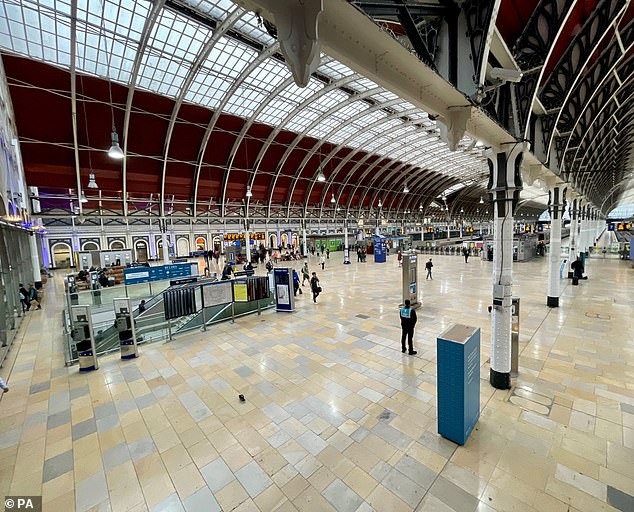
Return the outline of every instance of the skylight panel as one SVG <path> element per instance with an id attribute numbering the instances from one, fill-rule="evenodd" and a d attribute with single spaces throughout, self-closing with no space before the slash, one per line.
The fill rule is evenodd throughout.
<path id="1" fill-rule="evenodd" d="M 229 12 L 236 8 L 235 4 L 230 0 L 182 0 L 185 4 L 198 11 L 209 14 L 212 17 L 219 20 L 226 18 Z"/>
<path id="2" fill-rule="evenodd" d="M 224 93 L 231 89 L 236 80 L 240 77 L 245 68 L 257 57 L 257 52 L 244 44 L 229 38 L 222 37 L 216 44 L 202 67 L 195 76 L 186 97 L 187 101 L 193 101 L 211 108 L 217 107 L 224 97 Z"/>
<path id="3" fill-rule="evenodd" d="M 275 39 L 269 35 L 254 12 L 246 12 L 240 19 L 236 21 L 235 26 L 236 30 L 248 37 L 252 38 L 267 46 L 272 45 L 275 41 Z"/>
<path id="4" fill-rule="evenodd" d="M 349 76 L 355 74 L 351 69 L 338 61 L 333 60 L 326 63 L 321 64 L 318 70 L 321 73 L 336 81 L 344 77 Z"/>

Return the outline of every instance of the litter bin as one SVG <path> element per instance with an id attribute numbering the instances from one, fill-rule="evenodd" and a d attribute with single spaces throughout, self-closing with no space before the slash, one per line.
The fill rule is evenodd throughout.
<path id="1" fill-rule="evenodd" d="M 512 297 L 512 308 L 511 312 L 512 326 L 511 349 L 511 377 L 518 377 L 519 357 L 519 340 L 520 322 L 519 318 L 520 310 L 520 299 L 517 297 Z"/>

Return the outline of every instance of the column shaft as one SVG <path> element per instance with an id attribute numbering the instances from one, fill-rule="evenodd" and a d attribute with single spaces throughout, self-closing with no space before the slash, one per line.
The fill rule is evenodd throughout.
<path id="1" fill-rule="evenodd" d="M 30 253 L 33 272 L 33 282 L 38 289 L 41 285 L 41 275 L 40 268 L 41 268 L 38 250 L 37 246 L 37 242 L 35 233 L 31 233 L 29 237 L 30 249 Z"/>
<path id="2" fill-rule="evenodd" d="M 548 286 L 547 305 L 550 307 L 558 307 L 559 303 L 560 285 L 560 280 L 559 273 L 561 254 L 561 237 L 563 209 L 563 197 L 560 196 L 561 191 L 559 187 L 554 187 L 550 192 L 550 199 L 549 209 L 551 220 L 550 242 L 549 265 Z"/>

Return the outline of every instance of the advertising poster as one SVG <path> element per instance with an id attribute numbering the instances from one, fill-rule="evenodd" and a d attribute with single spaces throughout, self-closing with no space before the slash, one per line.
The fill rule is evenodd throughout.
<path id="1" fill-rule="evenodd" d="M 248 302 L 247 286 L 246 282 L 234 281 L 233 284 L 233 291 L 234 301 L 239 302 Z"/>
<path id="2" fill-rule="evenodd" d="M 288 286 L 284 285 L 280 285 L 278 284 L 276 289 L 277 295 L 277 300 L 278 304 L 285 305 L 290 305 L 290 297 L 289 290 Z"/>

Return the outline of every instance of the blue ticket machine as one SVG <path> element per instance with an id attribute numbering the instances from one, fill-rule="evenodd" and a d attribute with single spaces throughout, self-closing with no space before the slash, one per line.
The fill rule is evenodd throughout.
<path id="1" fill-rule="evenodd" d="M 386 263 L 386 241 L 384 237 L 378 236 L 374 238 L 374 250 L 373 248 L 374 256 L 374 263 Z"/>
<path id="2" fill-rule="evenodd" d="M 461 445 L 465 444 L 479 418 L 480 410 L 480 329 L 460 324 L 454 324 L 437 338 L 437 402 L 438 430 L 439 434 L 448 439 Z"/>
<path id="3" fill-rule="evenodd" d="M 280 267 L 273 269 L 273 275 L 274 279 L 276 303 L 276 311 L 290 312 L 294 311 L 294 295 L 292 273 L 292 269 Z"/>

